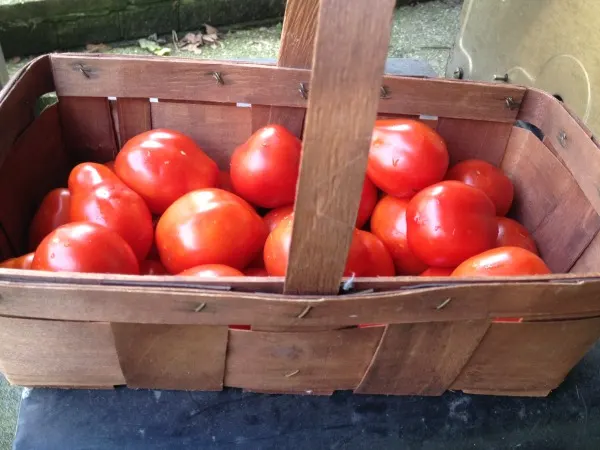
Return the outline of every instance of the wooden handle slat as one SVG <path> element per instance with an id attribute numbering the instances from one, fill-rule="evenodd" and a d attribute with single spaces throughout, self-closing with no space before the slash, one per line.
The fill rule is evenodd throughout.
<path id="1" fill-rule="evenodd" d="M 333 294 L 338 290 L 353 232 L 364 178 L 370 138 L 375 119 L 388 44 L 394 0 L 379 1 L 375 9 L 369 0 L 356 0 L 350 9 L 345 0 L 321 0 L 304 140 L 300 175 L 296 200 L 292 241 L 285 287 L 287 293 Z"/>

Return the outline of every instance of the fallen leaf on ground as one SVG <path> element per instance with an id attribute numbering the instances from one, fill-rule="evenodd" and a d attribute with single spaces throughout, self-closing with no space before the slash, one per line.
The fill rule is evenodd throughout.
<path id="1" fill-rule="evenodd" d="M 218 38 L 219 37 L 215 34 L 207 34 L 202 36 L 203 41 L 207 43 L 212 43 L 210 44 L 217 42 Z"/>
<path id="2" fill-rule="evenodd" d="M 98 53 L 107 51 L 111 49 L 111 47 L 105 44 L 101 43 L 99 44 L 87 44 L 86 47 L 86 52 L 91 53 Z"/>
<path id="3" fill-rule="evenodd" d="M 163 47 L 156 42 L 151 40 L 142 38 L 138 40 L 138 43 L 141 48 L 147 50 L 152 53 L 159 56 L 164 56 L 170 53 L 172 50 L 166 47 Z"/>
<path id="4" fill-rule="evenodd" d="M 206 30 L 206 34 L 213 34 L 217 35 L 218 33 L 218 29 L 208 24 L 204 24 Z"/>

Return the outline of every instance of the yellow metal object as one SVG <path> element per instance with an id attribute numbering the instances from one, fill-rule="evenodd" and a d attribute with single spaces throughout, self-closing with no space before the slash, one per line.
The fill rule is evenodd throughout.
<path id="1" fill-rule="evenodd" d="M 464 79 L 504 82 L 537 87 L 555 95 L 563 100 L 588 126 L 596 134 L 600 134 L 599 91 L 596 86 L 600 83 L 600 0 L 465 0 L 462 14 L 461 29 L 447 71 L 447 76 L 452 77 L 462 69 Z"/>

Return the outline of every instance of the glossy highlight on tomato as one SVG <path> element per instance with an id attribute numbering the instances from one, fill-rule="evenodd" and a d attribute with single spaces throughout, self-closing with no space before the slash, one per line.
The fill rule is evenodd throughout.
<path id="1" fill-rule="evenodd" d="M 528 231 L 523 225 L 512 219 L 504 217 L 498 217 L 498 232 L 496 244 L 497 247 L 502 247 L 509 246 L 520 247 L 530 251 L 533 253 L 538 254 L 537 246 L 533 238 Z"/>
<path id="2" fill-rule="evenodd" d="M 372 136 L 368 159 L 367 174 L 374 184 L 388 194 L 401 198 L 410 198 L 418 192 L 430 185 L 442 181 L 449 165 L 449 157 L 445 142 L 439 134 L 424 123 L 409 119 L 377 120 Z"/>
<path id="3" fill-rule="evenodd" d="M 267 227 L 270 233 L 274 229 L 281 220 L 290 215 L 293 214 L 294 209 L 294 205 L 286 205 L 288 206 L 283 206 L 273 209 L 266 214 L 263 218 Z"/>
<path id="4" fill-rule="evenodd" d="M 295 198 L 296 186 L 300 167 L 301 145 L 300 140 L 281 125 L 269 125 L 256 131 L 248 140 L 234 151 L 231 158 L 230 171 L 231 181 L 236 193 L 251 203 L 266 208 L 275 208 L 292 204 Z"/>
<path id="5" fill-rule="evenodd" d="M 226 277 L 245 276 L 242 272 L 232 267 L 226 265 L 220 264 L 205 264 L 187 269 L 178 274 L 184 276 L 212 277 Z"/>
<path id="6" fill-rule="evenodd" d="M 161 214 L 174 202 L 186 193 L 203 188 L 211 188 L 217 185 L 219 173 L 216 163 L 189 137 L 176 131 L 165 129 L 155 129 L 140 134 L 127 141 L 117 156 L 115 163 L 115 172 L 124 183 L 140 195 L 146 202 L 152 213 Z"/>
<path id="7" fill-rule="evenodd" d="M 455 277 L 505 276 L 530 275 L 541 275 L 550 274 L 551 271 L 540 257 L 529 251 L 519 247 L 498 247 L 474 256 L 465 261 L 456 268 L 451 275 Z"/>
<path id="8" fill-rule="evenodd" d="M 414 254 L 428 266 L 437 267 L 456 267 L 465 260 L 495 246 L 497 234 L 497 223 L 494 204 L 483 191 L 457 181 L 444 181 L 423 190 L 411 199 L 407 207 L 406 215 L 407 221 L 407 241 Z"/>
<path id="9" fill-rule="evenodd" d="M 496 208 L 496 215 L 503 216 L 507 214 L 512 204 L 514 193 L 514 188 L 510 179 L 506 176 L 502 170 L 483 160 L 465 160 L 457 164 L 448 170 L 446 175 L 446 179 L 460 181 L 471 186 L 481 189 L 492 201 Z"/>
<path id="10" fill-rule="evenodd" d="M 70 221 L 70 216 L 71 194 L 69 190 L 64 188 L 58 188 L 50 191 L 43 199 L 31 223 L 29 233 L 29 247 L 33 252 L 46 235 L 58 227 L 67 223 Z"/>
<path id="11" fill-rule="evenodd" d="M 450 276 L 454 270 L 454 268 L 452 268 L 430 267 L 424 271 L 419 275 L 421 276 L 432 277 L 443 277 Z"/>
<path id="12" fill-rule="evenodd" d="M 35 270 L 95 273 L 139 274 L 139 266 L 136 256 L 125 240 L 117 233 L 103 226 L 87 222 L 74 222 L 59 227 L 48 235 L 40 244 L 35 252 L 31 267 Z"/>
<path id="13" fill-rule="evenodd" d="M 161 261 L 170 273 L 178 273 L 196 266 L 208 264 L 224 264 L 240 270 L 246 267 L 260 252 L 267 236 L 268 232 L 264 221 L 248 203 L 236 195 L 220 189 L 213 188 L 194 191 L 183 196 L 170 206 L 161 217 L 156 228 L 156 242 Z"/>

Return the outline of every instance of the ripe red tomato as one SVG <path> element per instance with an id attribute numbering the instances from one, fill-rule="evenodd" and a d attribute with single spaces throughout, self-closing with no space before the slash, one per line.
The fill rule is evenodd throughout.
<path id="1" fill-rule="evenodd" d="M 380 239 L 372 233 L 358 229 L 357 233 L 359 238 L 362 240 L 368 251 L 368 260 L 364 271 L 360 276 L 369 277 L 373 277 L 386 276 L 390 277 L 395 275 L 395 267 L 390 253 Z"/>
<path id="2" fill-rule="evenodd" d="M 433 277 L 439 277 L 450 276 L 455 268 L 444 268 L 434 267 L 430 267 L 420 274 L 420 276 Z"/>
<path id="3" fill-rule="evenodd" d="M 279 207 L 268 212 L 263 218 L 264 221 L 270 233 L 272 231 L 282 219 L 292 214 L 293 214 L 294 206 L 292 205 L 285 206 Z"/>
<path id="4" fill-rule="evenodd" d="M 114 172 L 115 168 L 115 161 L 113 160 L 105 163 L 103 164 L 112 171 Z"/>
<path id="5" fill-rule="evenodd" d="M 408 244 L 415 255 L 429 266 L 436 267 L 456 267 L 466 259 L 494 247 L 497 235 L 497 223 L 494 204 L 481 190 L 457 181 L 444 181 L 422 190 L 409 203 L 406 211 Z"/>
<path id="6" fill-rule="evenodd" d="M 19 257 L 13 258 L 8 259 L 0 263 L 0 268 L 17 269 L 27 270 L 31 269 L 31 265 L 34 257 L 34 253 L 29 253 Z"/>
<path id="7" fill-rule="evenodd" d="M 507 214 L 512 204 L 514 193 L 514 188 L 510 179 L 506 176 L 502 170 L 485 161 L 479 160 L 467 160 L 459 163 L 449 169 L 446 175 L 446 180 L 456 180 L 480 189 L 485 192 L 495 205 L 496 209 L 496 215 L 503 216 Z"/>
<path id="8" fill-rule="evenodd" d="M 507 246 L 520 247 L 530 251 L 533 253 L 538 254 L 536 243 L 524 226 L 512 219 L 504 217 L 498 217 L 498 232 L 496 244 L 497 247 L 505 247 Z"/>
<path id="9" fill-rule="evenodd" d="M 367 222 L 371 216 L 372 213 L 378 200 L 378 194 L 377 189 L 369 178 L 365 176 L 357 218 L 355 226 L 358 228 L 362 228 Z"/>
<path id="10" fill-rule="evenodd" d="M 220 189 L 213 188 L 190 192 L 173 203 L 161 217 L 156 228 L 156 242 L 161 261 L 170 273 L 178 273 L 195 266 L 207 264 L 223 264 L 242 270 L 260 253 L 268 232 L 263 220 L 248 203 L 236 195 Z"/>
<path id="11" fill-rule="evenodd" d="M 83 163 L 72 170 L 76 174 L 70 176 L 70 183 L 72 195 L 70 209 L 70 220 L 74 222 L 90 222 L 102 225 L 118 233 L 129 244 L 139 260 L 144 260 L 147 256 L 153 243 L 153 230 L 152 217 L 143 199 L 136 193 L 119 180 L 113 174 L 103 178 L 101 171 L 107 168 L 97 164 Z M 85 173 L 88 179 L 94 179 L 92 183 L 85 181 L 82 186 L 77 181 L 80 175 Z"/>
<path id="12" fill-rule="evenodd" d="M 541 258 L 528 250 L 518 247 L 498 247 L 474 256 L 466 260 L 455 269 L 452 274 L 453 277 L 502 276 L 527 275 L 536 275 L 551 274 L 550 270 Z"/>
<path id="13" fill-rule="evenodd" d="M 371 147 L 369 151 L 367 173 L 370 179 L 381 189 L 388 194 L 401 198 L 410 198 L 422 189 L 443 179 L 449 164 L 449 155 L 443 138 L 433 129 L 421 122 L 408 119 L 389 120 L 377 121 L 372 136 Z"/>
<path id="14" fill-rule="evenodd" d="M 44 238 L 35 253 L 31 268 L 35 270 L 99 273 L 139 274 L 139 266 L 136 257 L 131 248 L 124 239 L 115 232 L 101 225 L 85 222 L 74 222 L 59 227 Z"/>
<path id="15" fill-rule="evenodd" d="M 221 170 L 220 169 L 218 176 L 217 186 L 216 187 L 230 192 L 235 193 L 231 182 L 231 178 L 229 172 Z"/>
<path id="16" fill-rule="evenodd" d="M 161 262 L 154 260 L 148 259 L 140 262 L 140 275 L 167 275 L 169 274 L 165 267 L 163 266 Z"/>
<path id="17" fill-rule="evenodd" d="M 269 125 L 258 130 L 242 145 L 235 150 L 231 158 L 230 174 L 232 183 L 236 193 L 253 204 L 267 208 L 275 208 L 291 204 L 294 202 L 300 164 L 301 148 L 301 141 L 281 125 Z"/>
<path id="18" fill-rule="evenodd" d="M 269 276 L 269 275 L 267 271 L 264 267 L 250 267 L 244 270 L 244 274 L 249 277 L 265 277 Z"/>
<path id="19" fill-rule="evenodd" d="M 59 188 L 51 191 L 44 197 L 30 225 L 29 242 L 29 249 L 35 250 L 44 237 L 56 228 L 69 222 L 70 218 L 70 211 L 71 195 L 69 190 L 64 188 Z"/>
<path id="20" fill-rule="evenodd" d="M 399 275 L 418 275 L 428 267 L 424 262 L 417 258 L 409 246 L 407 240 L 407 230 L 406 211 L 409 201 L 405 199 L 401 199 L 390 196 L 386 196 L 377 203 L 371 218 L 371 232 L 380 239 L 386 247 L 390 253 L 394 263 L 396 271 Z"/>
<path id="21" fill-rule="evenodd" d="M 244 276 L 242 272 L 232 267 L 226 265 L 220 264 L 206 264 L 193 267 L 189 269 L 182 271 L 179 275 L 191 276 L 208 277 L 221 277 Z"/>
<path id="22" fill-rule="evenodd" d="M 76 165 L 71 171 L 68 180 L 68 187 L 70 192 L 79 191 L 89 191 L 96 187 L 106 183 L 117 184 L 122 182 L 115 174 L 114 172 L 104 165 L 95 163 L 86 162 Z"/>
<path id="23" fill-rule="evenodd" d="M 272 232 L 269 235 L 264 246 L 264 260 L 266 269 L 270 276 L 285 276 L 287 269 L 292 233 L 293 214 L 282 219 Z M 362 239 L 359 237 L 358 230 L 355 229 L 345 268 L 343 275 L 361 277 L 366 271 L 369 258 L 369 252 Z"/>
<path id="24" fill-rule="evenodd" d="M 143 198 L 152 212 L 160 215 L 176 200 L 185 194 L 197 189 L 216 187 L 219 171 L 215 162 L 203 152 L 201 148 L 189 137 L 176 131 L 165 129 L 156 129 L 139 134 L 126 142 L 115 161 L 115 172 L 126 184 Z"/>

